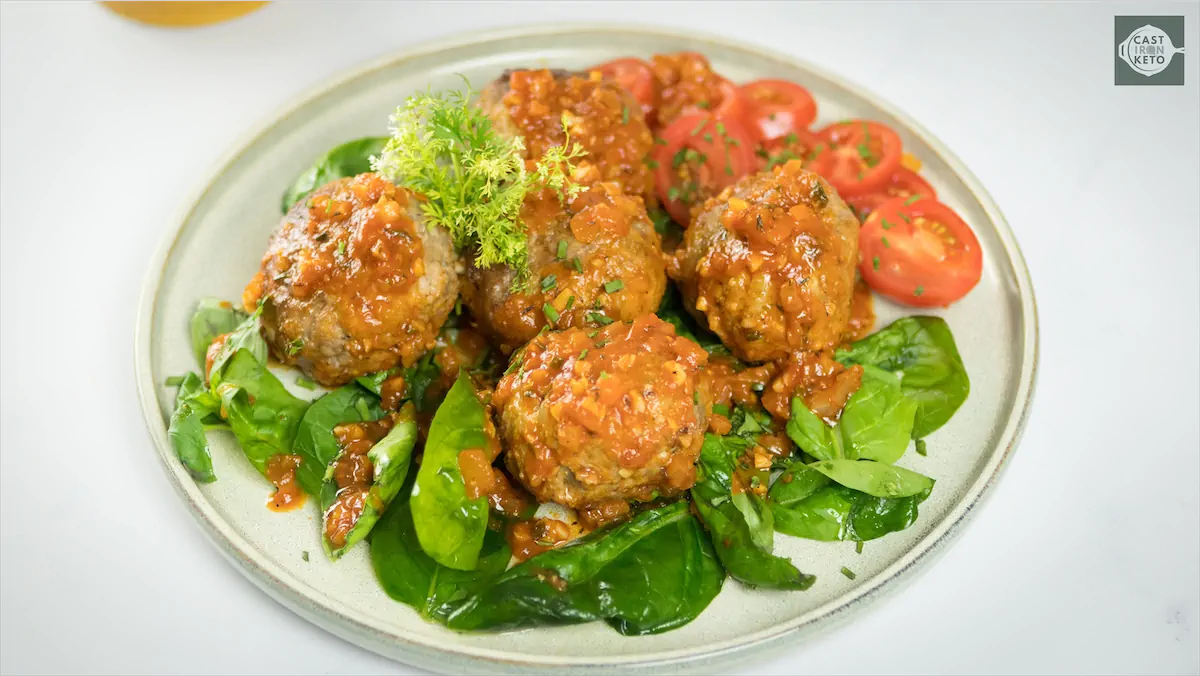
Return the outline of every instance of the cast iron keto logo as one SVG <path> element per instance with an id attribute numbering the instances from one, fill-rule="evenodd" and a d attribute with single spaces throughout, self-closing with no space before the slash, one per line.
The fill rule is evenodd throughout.
<path id="1" fill-rule="evenodd" d="M 1184 85 L 1184 58 L 1173 58 L 1184 51 L 1184 16 L 1115 16 L 1116 57 L 1115 66 L 1115 85 Z"/>

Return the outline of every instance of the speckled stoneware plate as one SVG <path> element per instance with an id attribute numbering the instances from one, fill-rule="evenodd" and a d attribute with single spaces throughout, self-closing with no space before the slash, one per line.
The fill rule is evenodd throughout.
<path id="1" fill-rule="evenodd" d="M 747 649 L 777 646 L 836 624 L 897 585 L 943 550 L 995 481 L 1017 442 L 1031 401 L 1037 358 L 1036 312 L 1031 281 L 1014 238 L 997 207 L 967 169 L 927 132 L 886 103 L 832 75 L 787 57 L 708 37 L 631 27 L 555 26 L 468 37 L 424 46 L 346 74 L 305 96 L 235 148 L 186 209 L 152 266 L 142 295 L 136 338 L 137 383 L 148 426 L 169 478 L 209 536 L 252 581 L 295 612 L 347 640 L 401 661 L 440 672 L 595 671 L 617 668 L 655 672 L 720 670 Z M 288 181 L 328 148 L 352 138 L 385 132 L 389 112 L 409 94 L 420 89 L 458 87 L 461 73 L 478 87 L 511 66 L 583 67 L 618 57 L 687 50 L 704 52 L 716 70 L 737 82 L 770 76 L 806 85 L 820 103 L 821 123 L 853 116 L 879 120 L 898 130 L 908 150 L 925 163 L 922 173 L 975 230 L 984 250 L 983 280 L 964 300 L 941 312 L 952 328 L 971 379 L 971 395 L 954 419 L 928 439 L 929 457 L 908 453 L 903 464 L 938 480 L 914 527 L 868 544 L 864 553 L 856 556 L 853 543 L 818 543 L 780 536 L 776 550 L 819 579 L 809 592 L 751 591 L 730 580 L 703 616 L 681 629 L 656 636 L 624 638 L 601 623 L 494 634 L 460 635 L 421 620 L 411 609 L 387 598 L 373 576 L 366 547 L 360 545 L 335 565 L 323 557 L 315 507 L 286 514 L 273 514 L 263 507 L 270 488 L 244 458 L 231 437 L 211 435 L 218 482 L 202 487 L 193 482 L 173 456 L 165 431 L 175 395 L 164 379 L 195 368 L 187 326 L 195 302 L 205 295 L 236 299 L 256 270 L 269 233 L 279 219 L 279 198 Z M 880 327 L 907 311 L 877 300 Z M 851 565 L 858 576 L 852 582 L 838 572 L 843 565 Z"/>

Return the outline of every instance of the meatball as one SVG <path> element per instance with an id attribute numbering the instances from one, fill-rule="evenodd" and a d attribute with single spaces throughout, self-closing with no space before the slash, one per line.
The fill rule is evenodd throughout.
<path id="1" fill-rule="evenodd" d="M 462 270 L 448 233 L 442 228 L 426 227 L 414 196 L 373 172 L 331 182 L 292 207 L 271 236 L 259 271 L 242 296 L 248 310 L 263 302 L 263 333 L 277 360 L 298 366 L 321 385 L 338 386 L 364 374 L 414 362 L 432 346 L 460 291 L 456 270 Z"/>
<path id="2" fill-rule="evenodd" d="M 745 177 L 702 205 L 670 263 L 668 272 L 679 284 L 687 306 L 739 359 L 754 362 L 783 359 L 796 352 L 824 350 L 838 345 L 849 324 L 857 258 L 858 222 L 846 204 L 822 178 L 802 168 L 800 161 L 791 161 L 771 171 Z"/>
<path id="3" fill-rule="evenodd" d="M 673 326 L 650 314 L 627 323 L 616 323 L 595 332 L 576 328 L 541 335 L 514 357 L 513 365 L 496 388 L 493 403 L 499 416 L 499 432 L 506 449 L 505 461 L 512 474 L 540 500 L 585 509 L 675 495 L 694 485 L 696 463 L 706 427 L 711 398 L 706 353 L 692 341 L 675 335 Z"/>
<path id="4" fill-rule="evenodd" d="M 504 74 L 481 92 L 480 105 L 494 122 L 496 129 L 507 136 L 523 136 L 527 159 L 537 160 L 551 147 L 563 145 L 569 132 L 571 145 L 578 144 L 586 154 L 574 161 L 573 179 L 580 184 L 590 185 L 600 182 L 615 182 L 627 194 L 641 196 L 651 205 L 654 198 L 654 178 L 646 160 L 654 145 L 653 137 L 644 119 L 640 104 L 616 83 L 602 79 L 598 71 L 592 75 L 574 74 L 559 70 L 514 70 Z"/>
<path id="5" fill-rule="evenodd" d="M 463 298 L 483 330 L 493 336 L 505 354 L 530 341 L 545 327 L 557 328 L 599 326 L 615 321 L 624 321 L 655 312 L 666 289 L 666 275 L 660 240 L 639 199 L 622 194 L 614 184 L 598 184 L 563 205 L 551 194 L 526 201 L 522 216 L 527 228 L 530 278 L 521 282 L 512 268 L 501 266 L 480 269 L 470 262 L 463 280 Z"/>

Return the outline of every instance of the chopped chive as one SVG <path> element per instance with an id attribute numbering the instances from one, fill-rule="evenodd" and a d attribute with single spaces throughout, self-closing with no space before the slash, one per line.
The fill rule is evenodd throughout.
<path id="1" fill-rule="evenodd" d="M 794 132 L 790 132 L 785 138 L 785 142 L 788 144 L 793 144 L 798 142 L 798 135 Z"/>
<path id="2" fill-rule="evenodd" d="M 581 273 L 583 272 L 583 268 L 581 260 L 577 256 L 572 259 L 572 265 L 576 271 L 576 272 Z"/>
<path id="3" fill-rule="evenodd" d="M 726 145 L 733 147 L 740 147 L 740 141 L 735 138 L 726 138 Z"/>
<path id="4" fill-rule="evenodd" d="M 345 254 L 346 248 L 346 242 L 343 238 L 343 240 L 339 240 L 338 244 L 336 248 L 336 255 L 340 257 Z"/>
<path id="5" fill-rule="evenodd" d="M 557 247 L 557 258 L 561 260 L 565 259 L 567 255 L 568 249 L 568 242 L 565 240 L 559 240 Z"/>
<path id="6" fill-rule="evenodd" d="M 718 121 L 716 124 L 716 130 L 718 134 L 722 136 L 726 136 L 727 134 L 725 126 L 722 122 Z"/>
<path id="7" fill-rule="evenodd" d="M 885 230 L 890 230 L 895 225 L 891 223 L 885 218 L 881 218 L 881 227 Z"/>
<path id="8" fill-rule="evenodd" d="M 905 200 L 904 205 L 910 205 L 922 198 L 922 195 L 918 194 L 914 194 Z"/>
<path id="9" fill-rule="evenodd" d="M 551 323 L 557 322 L 560 316 L 553 306 L 549 303 L 545 303 L 542 308 L 545 316 Z"/>
<path id="10" fill-rule="evenodd" d="M 718 404 L 713 404 L 712 409 L 713 413 L 720 415 L 724 417 L 729 417 L 730 411 L 727 406 Z"/>
<path id="11" fill-rule="evenodd" d="M 651 170 L 655 170 L 659 168 L 659 164 L 657 160 L 648 157 L 645 161 L 646 166 Z"/>
<path id="12" fill-rule="evenodd" d="M 456 298 L 454 313 L 457 317 L 462 314 L 462 302 L 461 297 Z"/>
<path id="13" fill-rule="evenodd" d="M 668 144 L 666 140 L 659 137 L 655 137 L 653 142 L 657 145 L 666 145 Z"/>
<path id="14" fill-rule="evenodd" d="M 890 248 L 890 245 L 886 237 L 882 237 L 881 239 L 882 245 L 883 243 L 884 248 Z"/>
<path id="15" fill-rule="evenodd" d="M 872 259 L 872 264 L 873 270 L 879 270 L 880 260 L 878 256 L 874 256 Z"/>
<path id="16" fill-rule="evenodd" d="M 307 562 L 310 560 L 309 557 L 309 552 L 306 550 L 302 550 L 301 556 L 303 561 Z"/>
<path id="17" fill-rule="evenodd" d="M 547 291 L 555 287 L 556 283 L 556 275 L 550 274 L 543 278 L 541 282 L 541 287 L 542 291 Z"/>
<path id="18" fill-rule="evenodd" d="M 581 360 L 585 359 L 589 351 L 586 347 L 580 353 L 578 360 Z"/>
<path id="19" fill-rule="evenodd" d="M 165 381 L 165 385 L 168 387 L 178 387 L 182 384 L 184 380 L 184 376 L 170 376 Z"/>
<path id="20" fill-rule="evenodd" d="M 674 154 L 672 160 L 672 168 L 675 169 L 679 168 L 689 157 L 689 153 L 695 153 L 689 148 L 682 148 Z"/>
<path id="21" fill-rule="evenodd" d="M 910 223 L 912 222 L 910 217 L 905 214 L 902 213 L 901 215 L 902 221 L 903 219 L 906 223 Z"/>
<path id="22" fill-rule="evenodd" d="M 927 447 L 926 443 L 924 439 L 917 439 L 916 442 L 915 449 L 918 455 L 925 456 L 927 455 Z"/>
<path id="23" fill-rule="evenodd" d="M 601 325 L 607 325 L 612 324 L 614 320 L 599 312 L 589 312 L 585 314 L 585 319 Z"/>
<path id="24" fill-rule="evenodd" d="M 733 176 L 734 174 L 732 167 L 728 164 L 726 164 L 725 169 L 725 171 L 726 175 Z"/>
<path id="25" fill-rule="evenodd" d="M 853 581 L 856 577 L 856 574 L 847 567 L 842 567 L 841 572 L 844 576 Z"/>
<path id="26" fill-rule="evenodd" d="M 919 296 L 923 295 L 924 291 L 924 287 L 920 285 L 918 285 L 914 291 L 914 296 L 920 297 Z"/>
<path id="27" fill-rule="evenodd" d="M 293 356 L 299 352 L 304 346 L 304 342 L 301 338 L 297 338 L 291 342 L 288 346 L 287 351 L 289 356 Z"/>
<path id="28" fill-rule="evenodd" d="M 307 390 L 313 390 L 316 386 L 315 382 L 306 377 L 301 375 L 297 377 L 295 383 L 297 386 Z"/>
<path id="29" fill-rule="evenodd" d="M 861 554 L 863 550 L 864 545 L 863 541 L 859 540 L 856 544 L 855 550 L 857 554 Z"/>
<path id="30" fill-rule="evenodd" d="M 708 119 L 704 119 L 688 134 L 691 136 L 695 136 L 701 132 L 708 123 Z"/>
<path id="31" fill-rule="evenodd" d="M 706 100 L 700 101 L 695 104 L 698 108 L 706 110 L 710 108 L 710 102 Z"/>
<path id="32" fill-rule="evenodd" d="M 706 133 L 703 135 L 703 139 L 707 142 L 711 143 L 713 141 L 713 137 L 711 133 Z"/>
<path id="33" fill-rule="evenodd" d="M 568 297 L 568 299 L 565 305 L 565 310 L 568 311 L 572 308 L 576 299 L 573 295 Z"/>
<path id="34" fill-rule="evenodd" d="M 617 279 L 608 282 L 604 284 L 604 290 L 608 293 L 614 293 L 624 288 L 623 280 Z"/>
<path id="35" fill-rule="evenodd" d="M 629 108 L 627 104 L 622 104 L 622 124 L 628 125 L 629 120 Z"/>
<path id="36" fill-rule="evenodd" d="M 599 375 L 598 378 L 600 380 L 606 379 L 609 375 L 607 372 L 602 370 Z"/>

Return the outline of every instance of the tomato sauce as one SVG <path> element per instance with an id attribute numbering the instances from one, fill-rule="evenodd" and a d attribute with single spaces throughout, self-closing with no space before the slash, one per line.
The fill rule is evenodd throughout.
<path id="1" fill-rule="evenodd" d="M 862 367 L 857 365 L 846 368 L 834 359 L 831 351 L 794 353 L 782 363 L 779 375 L 772 381 L 762 397 L 763 406 L 775 417 L 785 420 L 789 418 L 791 401 L 794 396 L 801 396 L 810 410 L 831 424 L 838 420 L 846 402 L 861 384 Z"/>
<path id="2" fill-rule="evenodd" d="M 508 523 L 505 534 L 515 559 L 519 562 L 523 561 L 568 542 L 579 535 L 579 530 L 562 521 L 546 518 L 516 521 Z"/>
<path id="3" fill-rule="evenodd" d="M 333 477 L 337 488 L 336 498 L 323 516 L 325 536 L 333 547 L 344 546 L 348 534 L 369 504 L 380 510 L 384 506 L 372 486 L 374 479 L 374 467 L 367 453 L 388 434 L 403 414 L 393 413 L 379 420 L 340 424 L 332 430 L 342 452 L 335 465 Z"/>
<path id="4" fill-rule="evenodd" d="M 699 110 L 717 111 L 725 101 L 732 88 L 725 79 L 713 71 L 707 59 L 703 55 L 692 52 L 653 55 L 650 66 L 660 88 L 659 101 L 655 112 L 657 125 L 667 125 L 685 112 Z"/>
<path id="5" fill-rule="evenodd" d="M 280 512 L 292 511 L 301 507 L 305 502 L 306 496 L 296 479 L 296 473 L 301 461 L 300 456 L 280 454 L 270 458 L 267 462 L 265 475 L 276 487 L 276 491 L 267 502 L 267 506 L 271 511 Z"/>
<path id="6" fill-rule="evenodd" d="M 850 315 L 847 327 L 843 337 L 843 342 L 852 342 L 862 339 L 871 333 L 875 322 L 875 315 L 873 305 L 873 296 L 870 289 L 863 279 L 859 278 L 855 283 L 850 308 Z"/>

